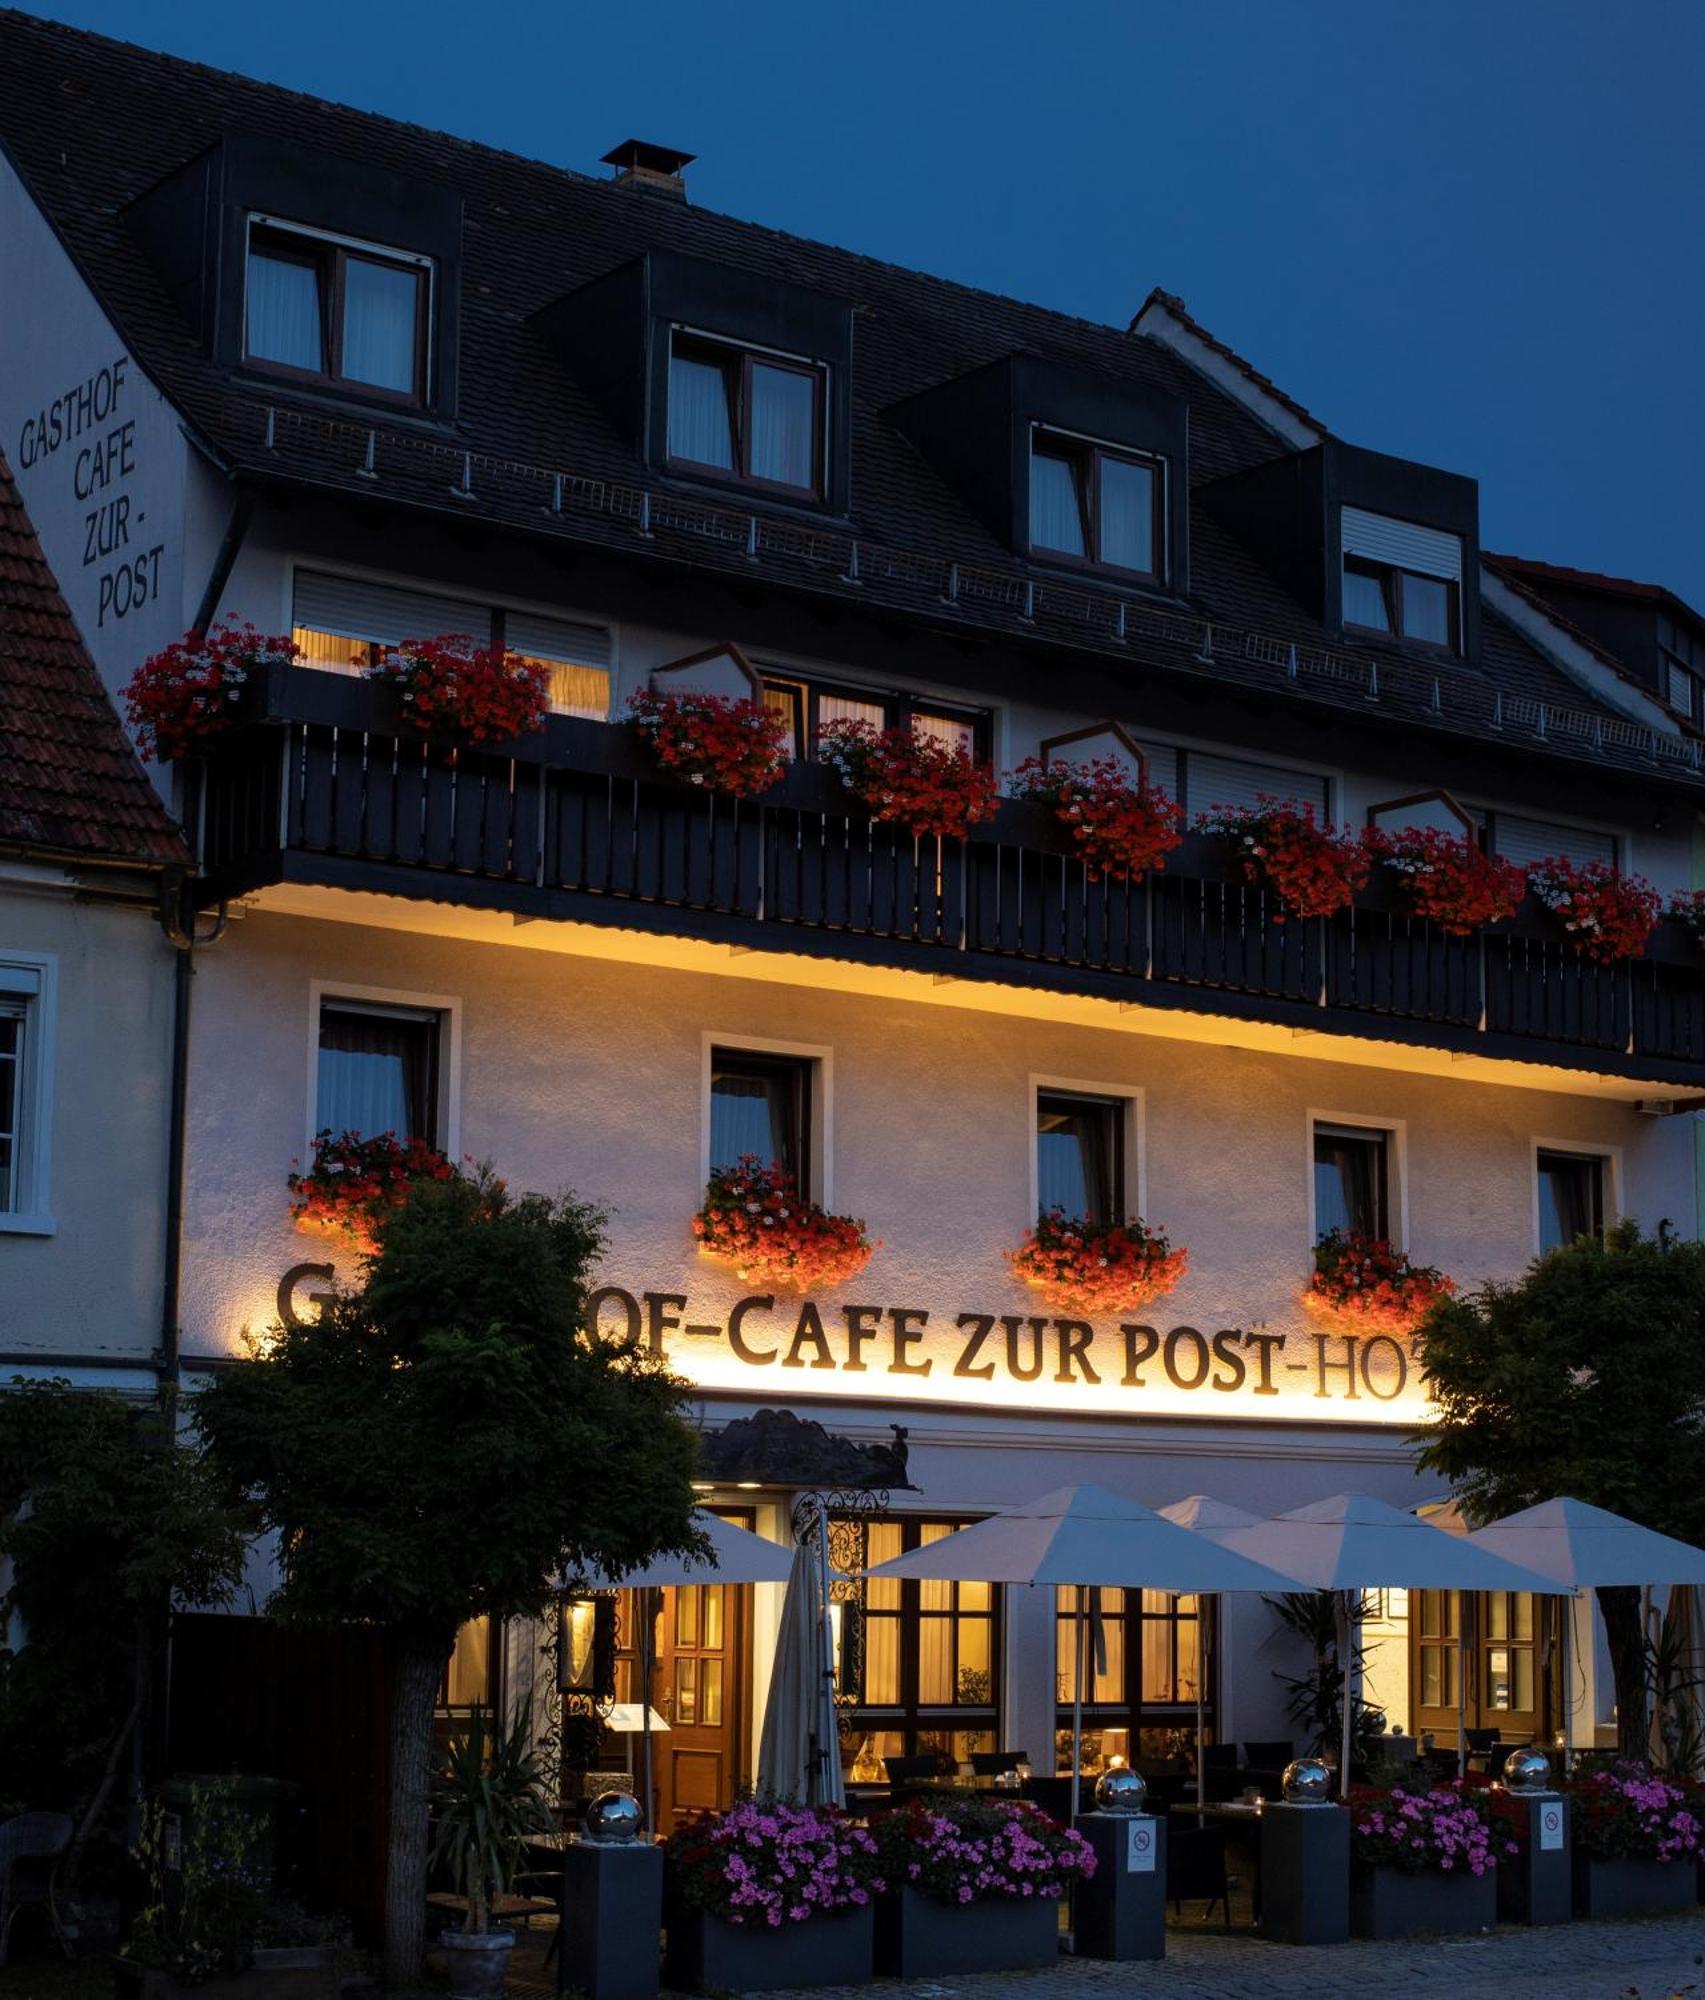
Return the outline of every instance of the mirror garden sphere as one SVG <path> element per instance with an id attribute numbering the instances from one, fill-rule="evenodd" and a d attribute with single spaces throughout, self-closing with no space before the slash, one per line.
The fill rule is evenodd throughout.
<path id="1" fill-rule="evenodd" d="M 1549 1759 L 1543 1752 L 1531 1747 L 1523 1747 L 1512 1751 L 1505 1760 L 1503 1775 L 1506 1788 L 1513 1793 L 1533 1793 L 1545 1791 L 1549 1786 L 1551 1775 Z"/>
<path id="2" fill-rule="evenodd" d="M 1325 1762 L 1315 1757 L 1304 1757 L 1292 1761 L 1285 1769 L 1282 1776 L 1283 1799 L 1292 1804 L 1330 1804 L 1333 1792 L 1332 1773 Z"/>
<path id="3" fill-rule="evenodd" d="M 609 1843 L 633 1841 L 638 1835 L 641 1827 L 641 1813 L 638 1801 L 630 1793 L 612 1788 L 599 1793 L 586 1807 L 585 1818 L 587 1837 L 593 1841 Z"/>
<path id="4" fill-rule="evenodd" d="M 1141 1773 L 1128 1767 L 1119 1766 L 1106 1770 L 1097 1778 L 1094 1797 L 1097 1809 L 1102 1812 L 1135 1813 L 1142 1811 L 1146 1797 L 1146 1782 Z"/>

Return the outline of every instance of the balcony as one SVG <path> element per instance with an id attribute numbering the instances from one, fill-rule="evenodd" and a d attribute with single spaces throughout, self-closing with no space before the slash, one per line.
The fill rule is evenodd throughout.
<path id="1" fill-rule="evenodd" d="M 815 765 L 796 765 L 762 801 L 736 802 L 660 779 L 629 730 L 558 718 L 520 745 L 450 751 L 401 729 L 388 690 L 313 671 L 278 669 L 257 689 L 253 715 L 207 762 L 200 805 L 201 898 L 209 904 L 286 883 L 435 901 L 529 919 L 621 928 L 1116 1002 L 1637 1080 L 1705 1090 L 1705 955 L 1687 934 L 1666 925 L 1640 962 L 1598 967 L 1571 950 L 1557 921 L 1536 905 L 1482 935 L 1457 939 L 1400 912 L 1378 881 L 1338 918 L 1280 921 L 1265 893 L 1234 879 L 1216 842 L 1191 834 L 1160 875 L 1138 885 L 1088 881 L 1047 808 L 1014 801 L 967 842 L 920 840 L 851 812 L 836 779 Z"/>

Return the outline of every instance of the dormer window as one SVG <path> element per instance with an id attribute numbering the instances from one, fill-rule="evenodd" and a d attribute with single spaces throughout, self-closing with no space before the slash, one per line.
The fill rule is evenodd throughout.
<path id="1" fill-rule="evenodd" d="M 797 497 L 817 500 L 824 491 L 824 370 L 819 364 L 767 352 L 750 350 L 676 329 L 671 337 L 667 417 L 668 461 L 675 468 Z"/>
<path id="2" fill-rule="evenodd" d="M 250 364 L 312 383 L 346 388 L 361 395 L 418 403 L 426 400 L 433 262 L 428 258 L 256 216 L 250 218 L 244 310 L 244 356 Z"/>
<path id="3" fill-rule="evenodd" d="M 1388 636 L 1449 652 L 1461 651 L 1461 592 L 1463 544 L 1460 536 L 1347 506 L 1342 509 L 1342 622 L 1346 628 Z"/>
<path id="4" fill-rule="evenodd" d="M 1163 477 L 1161 461 L 1093 440 L 1035 426 L 1031 438 L 1029 512 L 1029 536 L 1032 553 L 1054 560 L 1066 560 L 1158 580 L 1163 574 Z"/>

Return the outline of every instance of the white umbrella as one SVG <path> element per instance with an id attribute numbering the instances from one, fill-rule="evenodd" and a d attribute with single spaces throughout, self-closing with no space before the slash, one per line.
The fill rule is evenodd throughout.
<path id="1" fill-rule="evenodd" d="M 1237 1590 L 1282 1591 L 1291 1586 L 1285 1576 L 1166 1519 L 1154 1511 L 1090 1484 L 1061 1488 L 1025 1505 L 1010 1508 L 864 1572 L 868 1577 L 1073 1587 L 1077 1593 L 1077 1644 L 1075 1652 L 1071 1813 L 1078 1812 L 1087 1591 L 1098 1587 L 1147 1588 L 1178 1594 Z"/>
<path id="2" fill-rule="evenodd" d="M 1473 1545 L 1551 1577 L 1555 1589 L 1626 1585 L 1652 1586 L 1705 1585 L 1705 1551 L 1577 1499 L 1562 1496 L 1511 1514 L 1467 1536 Z M 1561 1664 L 1564 1694 L 1564 1764 L 1572 1747 L 1572 1711 L 1569 1676 L 1569 1618 L 1563 1620 Z"/>
<path id="3" fill-rule="evenodd" d="M 1212 1540 L 1222 1541 L 1227 1534 L 1241 1528 L 1256 1525 L 1262 1517 L 1208 1495 L 1196 1493 L 1159 1510 L 1163 1518 Z M 1206 1660 L 1201 1638 L 1204 1623 L 1198 1615 L 1198 1638 L 1196 1684 L 1196 1791 L 1198 1808 L 1205 1806 L 1204 1719 Z"/>
<path id="4" fill-rule="evenodd" d="M 1388 1588 L 1557 1593 L 1566 1586 L 1365 1494 L 1343 1493 L 1229 1534 L 1224 1546 L 1268 1564 L 1311 1588 L 1339 1593 L 1344 1687 L 1340 1775 L 1340 1793 L 1348 1795 L 1350 1761 L 1354 1635 L 1360 1594 L 1367 1589 Z"/>
<path id="5" fill-rule="evenodd" d="M 794 1556 L 774 1658 L 760 1742 L 758 1771 L 761 1790 L 816 1806 L 845 1804 L 834 1700 L 832 1630 L 822 1616 L 820 1564 L 815 1539 L 798 1547 Z"/>
<path id="6" fill-rule="evenodd" d="M 793 1563 L 788 1550 L 703 1508 L 694 1509 L 693 1525 L 709 1543 L 709 1555 L 692 1553 L 664 1555 L 636 1569 L 611 1578 L 606 1586 L 637 1591 L 715 1583 L 786 1582 Z M 639 1695 L 642 1714 L 643 1813 L 647 1830 L 651 1830 L 653 1765 L 650 1693 L 653 1673 L 653 1624 L 649 1603 L 638 1606 Z"/>

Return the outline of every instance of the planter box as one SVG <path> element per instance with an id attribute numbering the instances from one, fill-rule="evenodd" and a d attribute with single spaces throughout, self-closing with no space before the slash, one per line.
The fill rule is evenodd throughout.
<path id="1" fill-rule="evenodd" d="M 341 1983 L 332 1951 L 323 1946 L 257 1948 L 252 1965 L 240 1974 L 217 1978 L 193 1986 L 184 1984 L 168 1972 L 135 1964 L 123 1956 L 113 1959 L 116 2000 L 264 2000 L 313 2000 L 313 1996 L 335 1994 Z"/>
<path id="2" fill-rule="evenodd" d="M 1621 1919 L 1676 1914 L 1694 1908 L 1698 1893 L 1697 1866 L 1691 1856 L 1668 1861 L 1640 1858 L 1592 1859 L 1577 1850 L 1573 1856 L 1575 1916 L 1585 1919 Z"/>
<path id="3" fill-rule="evenodd" d="M 676 1912 L 668 1921 L 663 1985 L 682 1992 L 746 1992 L 868 1982 L 874 1975 L 874 1903 L 860 1908 L 824 1914 L 772 1928 L 765 1924 L 737 1926 L 705 1911 Z"/>
<path id="4" fill-rule="evenodd" d="M 1388 1941 L 1425 1934 L 1472 1933 L 1493 1928 L 1497 1914 L 1496 1869 L 1490 1869 L 1478 1878 L 1466 1870 L 1408 1872 L 1388 1867 L 1356 1867 L 1351 1873 L 1350 1932 L 1353 1937 Z"/>
<path id="5" fill-rule="evenodd" d="M 944 1905 L 907 1886 L 878 1900 L 876 1918 L 876 1968 L 880 1974 L 909 1980 L 949 1975 L 1044 1967 L 1056 1963 L 1059 1947 L 1059 1899 L 995 1897 L 964 1905 Z"/>

